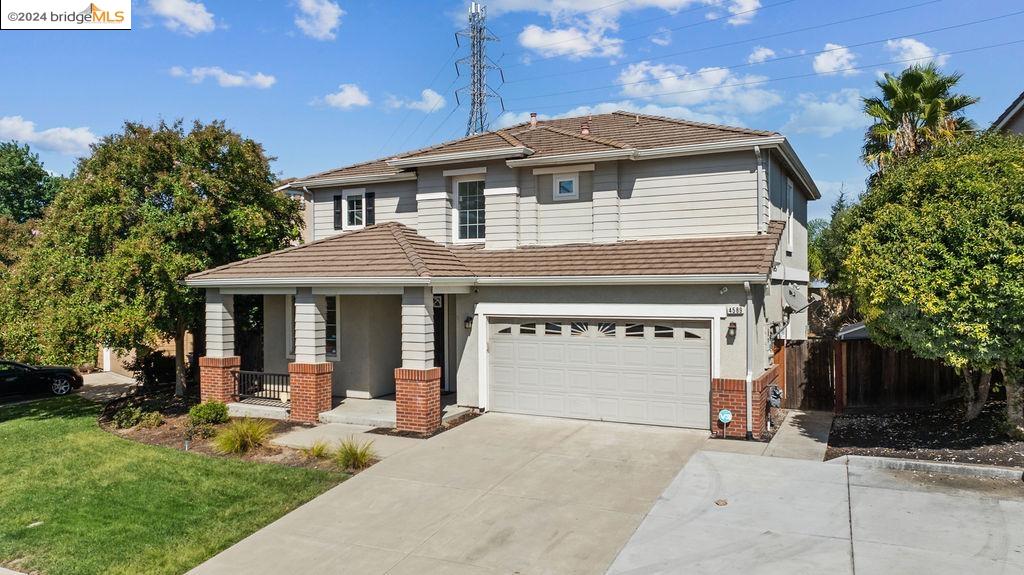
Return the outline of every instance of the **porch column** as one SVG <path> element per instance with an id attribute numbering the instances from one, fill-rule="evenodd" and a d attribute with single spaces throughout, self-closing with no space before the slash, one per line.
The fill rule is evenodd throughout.
<path id="1" fill-rule="evenodd" d="M 206 355 L 199 358 L 200 378 L 200 393 L 202 401 L 217 401 L 227 403 L 235 400 L 235 386 L 233 372 L 240 368 L 240 357 L 234 354 L 234 300 L 233 295 L 221 293 L 219 289 L 209 287 L 206 291 L 205 313 L 206 335 Z"/>
<path id="2" fill-rule="evenodd" d="M 296 290 L 294 315 L 295 323 L 294 335 L 295 351 L 295 361 L 289 364 L 290 388 L 290 419 L 305 423 L 316 423 L 320 413 L 331 409 L 333 363 L 326 362 L 326 341 L 325 337 L 326 323 L 326 301 L 324 296 L 315 296 L 310 288 L 300 288 Z"/>
<path id="3" fill-rule="evenodd" d="M 440 389 L 441 368 L 434 366 L 433 294 L 430 287 L 405 287 L 402 298 L 402 367 L 395 370 L 396 396 L 396 421 L 398 429 L 420 433 L 428 433 L 437 429 L 441 422 Z"/>

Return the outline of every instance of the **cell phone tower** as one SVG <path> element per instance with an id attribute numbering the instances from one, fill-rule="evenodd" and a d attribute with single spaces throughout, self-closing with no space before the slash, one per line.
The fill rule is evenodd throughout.
<path id="1" fill-rule="evenodd" d="M 488 127 L 487 100 L 491 98 L 497 98 L 504 109 L 500 96 L 487 85 L 487 70 L 497 70 L 504 84 L 504 78 L 500 67 L 486 56 L 486 43 L 490 41 L 499 41 L 497 37 L 490 33 L 485 24 L 486 16 L 486 7 L 476 2 L 472 2 L 469 7 L 468 18 L 469 24 L 467 28 L 456 33 L 457 46 L 461 46 L 460 37 L 468 38 L 470 42 L 470 55 L 455 62 L 457 74 L 461 76 L 460 65 L 470 67 L 470 84 L 457 90 L 455 94 L 457 102 L 461 105 L 460 95 L 469 92 L 471 105 L 467 125 L 466 136 L 487 131 Z"/>

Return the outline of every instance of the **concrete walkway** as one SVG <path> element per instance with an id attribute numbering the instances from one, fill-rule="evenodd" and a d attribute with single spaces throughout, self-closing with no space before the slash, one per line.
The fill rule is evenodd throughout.
<path id="1" fill-rule="evenodd" d="M 335 423 L 303 428 L 298 428 L 273 438 L 270 443 L 297 449 L 310 448 L 315 442 L 323 442 L 327 444 L 334 450 L 341 441 L 350 440 L 360 444 L 372 441 L 374 450 L 378 457 L 382 459 L 392 456 L 404 450 L 421 444 L 422 440 L 409 438 L 366 433 L 375 427 Z"/>
<path id="2" fill-rule="evenodd" d="M 695 455 L 655 505 L 607 573 L 612 574 L 772 574 L 817 573 L 875 575 L 922 573 L 933 575 L 973 573 L 1024 573 L 1024 483 L 947 477 L 781 458 L 703 451 Z"/>
<path id="3" fill-rule="evenodd" d="M 84 385 L 77 393 L 84 398 L 95 402 L 104 403 L 118 397 L 138 385 L 134 379 L 111 372 L 98 372 L 83 375 Z"/>
<path id="4" fill-rule="evenodd" d="M 363 575 L 540 573 L 563 574 L 603 574 L 657 498 L 706 439 L 706 433 L 675 429 L 489 413 L 391 456 L 226 550 L 193 571 L 198 574 L 350 573 Z"/>
<path id="5" fill-rule="evenodd" d="M 781 457 L 817 461 L 822 461 L 826 451 L 833 418 L 831 412 L 790 410 L 778 430 L 769 442 L 750 441 L 727 439 L 711 439 L 702 448 L 706 451 L 761 456 Z"/>

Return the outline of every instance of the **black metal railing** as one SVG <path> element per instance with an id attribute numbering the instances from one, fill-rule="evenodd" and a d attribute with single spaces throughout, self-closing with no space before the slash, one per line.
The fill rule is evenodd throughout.
<path id="1" fill-rule="evenodd" d="M 240 399 L 259 399 L 280 402 L 286 404 L 290 404 L 290 379 L 289 374 L 269 373 L 239 370 L 234 372 L 236 394 Z"/>

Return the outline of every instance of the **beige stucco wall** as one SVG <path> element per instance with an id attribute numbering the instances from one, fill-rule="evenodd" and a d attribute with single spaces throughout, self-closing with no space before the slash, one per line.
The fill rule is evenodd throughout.
<path id="1" fill-rule="evenodd" d="M 341 354 L 338 361 L 333 361 L 333 394 L 337 396 L 374 397 L 394 393 L 393 370 L 401 365 L 401 295 L 356 296 L 339 295 L 340 337 Z M 286 295 L 265 295 L 264 300 L 264 372 L 287 373 L 290 359 L 287 354 Z"/>
<path id="2" fill-rule="evenodd" d="M 466 330 L 463 324 L 464 318 L 474 315 L 476 304 L 482 302 L 523 303 L 596 303 L 691 304 L 746 305 L 746 295 L 742 284 L 724 285 L 694 286 L 604 286 L 550 287 L 480 287 L 475 293 L 454 295 L 455 322 L 449 327 L 454 333 L 455 352 L 452 357 L 459 405 L 475 406 L 478 401 L 478 337 L 484 332 L 482 327 L 474 324 L 471 330 Z M 730 316 L 720 321 L 720 372 L 722 378 L 743 378 L 746 374 L 746 321 L 744 316 Z M 755 350 L 752 364 L 756 376 L 766 368 L 766 355 L 760 347 L 767 345 L 764 334 L 765 313 L 762 287 L 753 285 L 755 305 Z M 732 321 L 737 322 L 737 336 L 731 339 L 727 337 L 727 326 Z M 725 294 L 720 293 L 723 287 L 728 288 Z"/>

